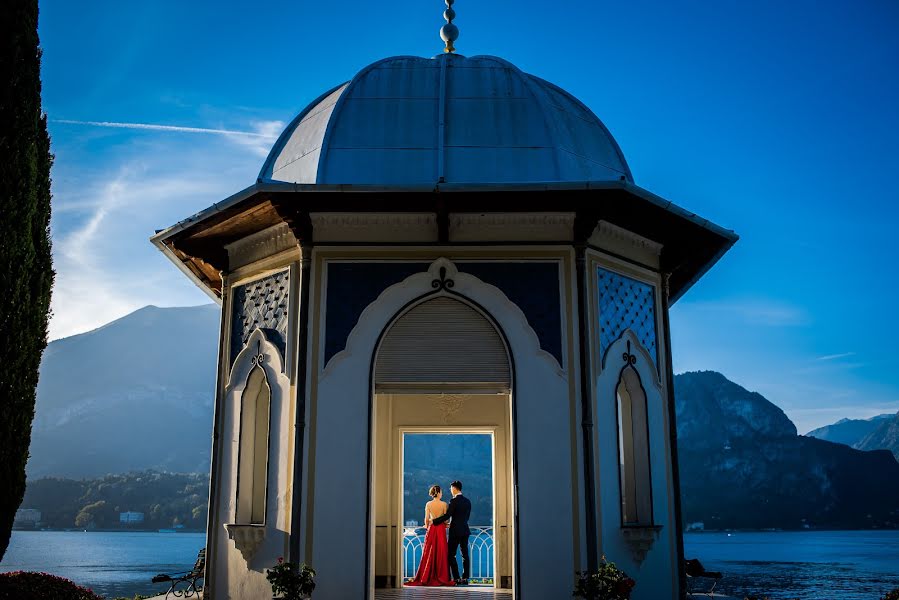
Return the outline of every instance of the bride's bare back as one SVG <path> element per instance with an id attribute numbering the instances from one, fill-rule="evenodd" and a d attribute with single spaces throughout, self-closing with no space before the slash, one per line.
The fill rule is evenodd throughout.
<path id="1" fill-rule="evenodd" d="M 448 508 L 448 504 L 438 499 L 435 499 L 428 502 L 425 507 L 425 524 L 429 525 L 432 520 L 445 514 Z"/>

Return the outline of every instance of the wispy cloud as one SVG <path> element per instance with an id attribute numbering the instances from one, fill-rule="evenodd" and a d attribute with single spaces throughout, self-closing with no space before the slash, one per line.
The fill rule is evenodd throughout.
<path id="1" fill-rule="evenodd" d="M 817 357 L 817 360 L 822 361 L 830 361 L 848 357 L 856 355 L 856 352 L 844 352 L 846 353 L 841 353 L 821 356 Z"/>
<path id="2" fill-rule="evenodd" d="M 260 157 L 265 155 L 284 124 L 278 120 L 247 123 L 245 130 L 185 128 L 135 123 L 120 125 L 137 133 L 144 129 L 147 134 L 139 143 L 129 138 L 116 142 L 117 152 L 102 153 L 103 168 L 85 169 L 67 162 L 67 145 L 57 142 L 58 161 L 54 167 L 54 212 L 52 226 L 56 272 L 49 337 L 55 339 L 90 330 L 146 305 L 190 305 L 208 302 L 208 298 L 187 280 L 147 241 L 152 232 L 202 208 L 240 188 L 255 177 Z M 183 130 L 188 134 L 207 133 L 188 142 L 174 133 Z"/>
<path id="3" fill-rule="evenodd" d="M 185 126 L 144 123 L 113 122 L 103 121 L 86 121 L 62 119 L 54 119 L 50 121 L 54 123 L 113 128 L 158 131 L 167 132 L 205 134 L 257 138 L 272 140 L 277 136 L 278 131 L 272 131 L 271 127 L 266 126 L 262 130 L 252 131 L 191 127 Z M 279 120 L 275 122 L 264 122 L 264 124 L 277 123 L 283 125 Z"/>
<path id="4" fill-rule="evenodd" d="M 808 313 L 804 308 L 777 300 L 762 298 L 739 298 L 708 301 L 690 302 L 686 306 L 697 309 L 704 313 L 715 313 L 736 318 L 748 324 L 779 327 L 788 326 L 799 326 L 808 324 L 810 320 Z"/>

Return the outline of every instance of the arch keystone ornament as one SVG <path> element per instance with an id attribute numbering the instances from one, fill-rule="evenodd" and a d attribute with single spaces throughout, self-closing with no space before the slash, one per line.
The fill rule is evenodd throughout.
<path id="1" fill-rule="evenodd" d="M 466 395 L 441 393 L 437 398 L 436 401 L 441 412 L 443 424 L 450 424 L 453 420 L 455 415 L 464 407 Z"/>

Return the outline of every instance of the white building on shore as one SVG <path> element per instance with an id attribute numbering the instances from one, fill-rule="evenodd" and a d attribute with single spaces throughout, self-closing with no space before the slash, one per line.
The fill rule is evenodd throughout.
<path id="1" fill-rule="evenodd" d="M 126 511 L 119 514 L 120 522 L 124 524 L 136 524 L 143 523 L 146 515 L 142 512 L 132 511 Z"/>
<path id="2" fill-rule="evenodd" d="M 576 572 L 595 568 L 604 554 L 636 580 L 634 600 L 674 599 L 682 596 L 682 545 L 668 311 L 731 246 L 738 236 L 636 185 L 615 138 L 593 112 L 568 92 L 495 56 L 464 57 L 451 51 L 430 59 L 406 56 L 378 60 L 312 101 L 285 129 L 263 165 L 255 184 L 156 234 L 151 240 L 187 276 L 222 305 L 207 547 L 206 600 L 271 597 L 264 571 L 282 556 L 317 569 L 315 600 L 369 599 L 403 583 L 402 439 L 407 432 L 473 432 L 493 435 L 494 585 L 523 600 L 570 598 Z M 446 29 L 450 50 L 456 32 Z"/>

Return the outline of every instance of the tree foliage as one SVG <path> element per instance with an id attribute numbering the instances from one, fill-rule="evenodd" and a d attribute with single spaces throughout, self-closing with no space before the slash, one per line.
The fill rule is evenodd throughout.
<path id="1" fill-rule="evenodd" d="M 206 525 L 208 494 L 208 474 L 179 474 L 145 471 L 119 475 L 108 475 L 99 479 L 81 480 L 46 478 L 29 481 L 22 507 L 41 510 L 43 526 L 62 529 L 75 527 L 80 528 L 96 527 L 102 529 L 130 528 L 143 529 L 169 528 L 178 525 L 195 530 L 204 530 Z M 145 516 L 142 523 L 121 524 L 118 514 L 126 511 L 142 512 Z"/>
<path id="2" fill-rule="evenodd" d="M 49 229 L 50 217 L 50 170 L 52 158 L 45 116 L 41 109 L 40 53 L 37 29 L 38 0 L 4 0 L 0 7 L 0 115 L 0 280 L 0 472 L 0 559 L 8 546 L 14 516 L 25 491 L 25 468 L 30 440 L 39 365 L 45 347 L 51 288 L 53 279 Z"/>

